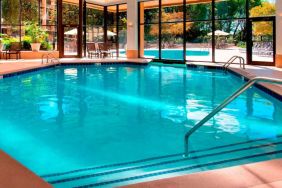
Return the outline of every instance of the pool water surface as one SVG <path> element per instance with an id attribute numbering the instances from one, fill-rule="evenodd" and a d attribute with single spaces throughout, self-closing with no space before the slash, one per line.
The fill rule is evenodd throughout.
<path id="1" fill-rule="evenodd" d="M 139 181 L 165 175 L 180 173 L 188 173 L 265 160 L 281 158 L 282 142 L 282 102 L 268 95 L 255 87 L 250 89 L 225 108 L 191 137 L 191 150 L 200 152 L 192 154 L 193 160 L 183 160 L 182 155 L 184 151 L 184 136 L 186 132 L 244 83 L 242 79 L 232 74 L 217 70 L 210 70 L 188 69 L 184 67 L 173 67 L 153 65 L 106 65 L 60 66 L 7 78 L 0 80 L 0 143 L 1 149 L 56 187 L 82 187 L 90 184 L 94 186 L 104 185 L 110 187 Z M 232 158 L 237 159 L 211 165 L 202 165 L 169 173 L 151 174 L 154 172 L 202 164 Z M 133 168 L 133 169 L 118 171 L 124 174 L 110 173 L 105 177 L 101 173 L 123 168 Z M 141 177 L 114 181 L 126 177 L 133 177 L 137 176 Z M 137 168 L 138 165 L 147 165 L 148 163 L 153 165 Z M 211 150 L 219 155 L 210 155 Z M 107 181 L 112 183 L 104 184 L 98 183 Z M 235 143 L 243 143 L 236 145 L 229 145 Z M 172 161 L 170 157 L 178 158 Z M 140 176 L 148 173 L 152 175 Z"/>

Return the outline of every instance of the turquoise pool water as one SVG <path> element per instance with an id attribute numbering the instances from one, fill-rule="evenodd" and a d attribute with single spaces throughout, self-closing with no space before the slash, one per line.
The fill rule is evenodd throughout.
<path id="1" fill-rule="evenodd" d="M 183 60 L 183 55 L 184 51 L 179 49 L 162 49 L 161 53 L 162 57 L 162 59 L 177 60 Z M 187 49 L 186 54 L 186 56 L 209 56 L 210 52 L 207 50 L 191 50 Z M 158 58 L 159 56 L 159 50 L 149 49 L 151 50 L 144 50 L 144 56 Z M 121 54 L 124 54 L 126 52 L 121 52 Z"/>
<path id="2" fill-rule="evenodd" d="M 153 65 L 144 66 L 126 65 L 91 65 L 89 66 L 63 66 L 21 75 L 0 80 L 0 145 L 3 150 L 34 172 L 56 187 L 70 187 L 103 186 L 110 187 L 154 179 L 253 162 L 277 158 L 281 158 L 282 146 L 282 103 L 274 98 L 255 88 L 250 89 L 222 111 L 191 137 L 191 158 L 187 159 L 182 157 L 184 146 L 183 138 L 186 132 L 221 102 L 244 83 L 239 77 L 221 71 L 211 70 L 188 69 L 184 67 L 173 67 Z"/>

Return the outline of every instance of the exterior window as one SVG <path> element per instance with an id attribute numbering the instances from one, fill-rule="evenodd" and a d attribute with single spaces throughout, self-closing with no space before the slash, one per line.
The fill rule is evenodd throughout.
<path id="1" fill-rule="evenodd" d="M 244 0 L 240 0 L 236 1 L 232 0 L 228 0 L 224 1 L 220 1 L 215 3 L 215 18 L 218 19 L 228 19 L 241 18 L 245 18 L 246 16 L 246 1 Z"/>
<path id="2" fill-rule="evenodd" d="M 250 9 L 249 11 L 250 17 L 260 17 L 271 16 L 275 16 L 276 11 L 275 4 L 275 0 L 268 0 L 260 1 L 256 0 L 258 1 L 250 1 Z"/>
<path id="3" fill-rule="evenodd" d="M 118 31 L 119 37 L 118 41 L 119 45 L 119 55 L 121 56 L 125 56 L 126 52 L 127 40 L 127 5 L 125 4 L 121 4 L 123 5 L 119 5 L 119 11 L 118 16 L 119 14 L 118 21 Z"/>

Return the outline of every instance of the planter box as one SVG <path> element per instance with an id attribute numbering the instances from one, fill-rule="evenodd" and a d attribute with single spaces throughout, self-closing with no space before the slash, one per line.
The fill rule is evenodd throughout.
<path id="1" fill-rule="evenodd" d="M 282 55 L 278 55 L 277 53 L 276 58 L 276 67 L 281 68 L 282 68 Z"/>
<path id="2" fill-rule="evenodd" d="M 59 58 L 59 51 L 21 51 L 21 59 L 41 59 L 43 54 L 46 54 L 51 53 L 57 58 Z M 10 56 L 13 58 L 14 58 L 14 55 Z M 2 57 L 3 59 L 3 54 Z"/>

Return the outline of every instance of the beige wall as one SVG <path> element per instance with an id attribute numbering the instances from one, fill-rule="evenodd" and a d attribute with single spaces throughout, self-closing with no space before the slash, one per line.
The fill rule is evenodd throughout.
<path id="1" fill-rule="evenodd" d="M 276 32 L 277 40 L 276 38 L 277 44 L 277 53 L 281 55 L 282 55 L 282 1 L 280 0 L 276 0 L 276 6 L 277 10 L 276 15 Z"/>
<path id="2" fill-rule="evenodd" d="M 277 52 L 276 59 L 276 66 L 282 68 L 282 1 L 280 0 L 276 0 L 276 54 Z"/>
<path id="3" fill-rule="evenodd" d="M 137 0 L 129 0 L 131 1 L 127 1 L 127 8 L 128 6 L 127 15 L 127 56 L 130 58 L 137 58 L 138 56 L 138 9 L 138 5 Z"/>

